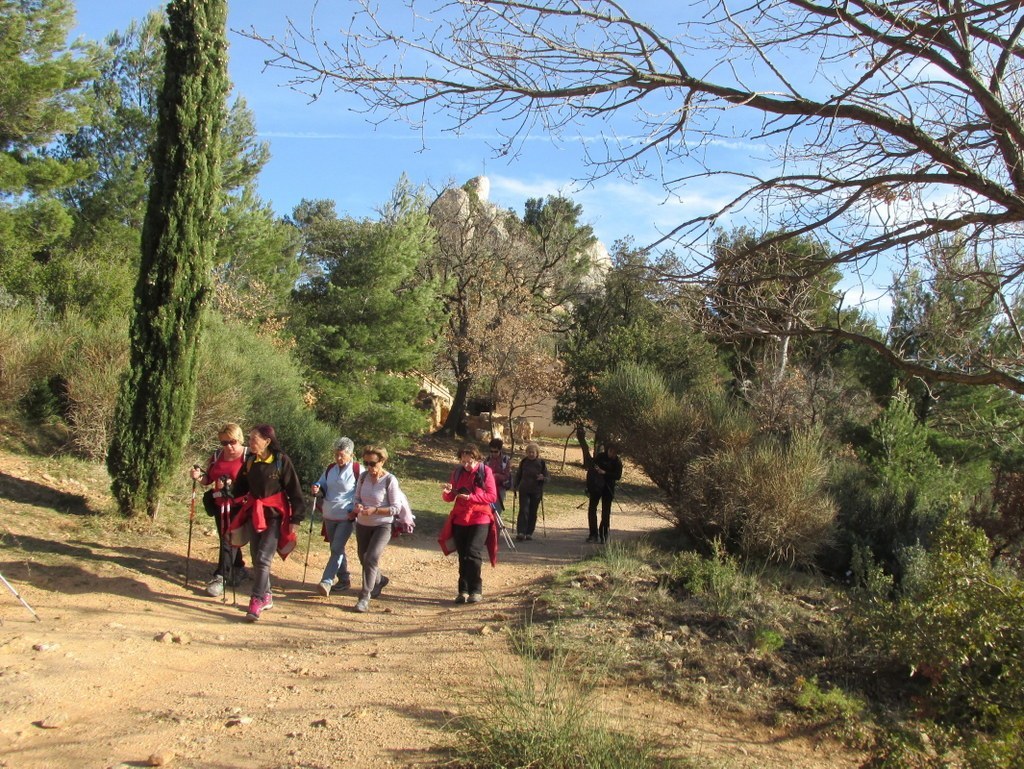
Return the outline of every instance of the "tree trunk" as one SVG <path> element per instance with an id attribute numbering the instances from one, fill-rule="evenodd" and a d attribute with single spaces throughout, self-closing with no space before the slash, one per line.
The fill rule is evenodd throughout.
<path id="1" fill-rule="evenodd" d="M 472 380 L 465 378 L 458 382 L 450 411 L 443 425 L 435 433 L 453 438 L 466 434 L 464 417 Z"/>
<path id="2" fill-rule="evenodd" d="M 221 228 L 222 194 L 221 145 L 227 90 L 226 0 L 173 0 L 167 8 L 165 73 L 159 101 L 153 172 L 142 235 L 141 256 L 131 326 L 131 362 L 119 393 L 108 460 L 113 492 L 123 515 L 157 514 L 164 485 L 177 473 L 195 409 L 197 364 L 203 320 L 210 293 L 210 271 Z"/>
<path id="3" fill-rule="evenodd" d="M 581 449 L 583 458 L 583 465 L 585 468 L 589 468 L 592 461 L 592 457 L 587 438 L 585 426 L 579 423 L 576 427 L 575 433 L 577 440 Z"/>

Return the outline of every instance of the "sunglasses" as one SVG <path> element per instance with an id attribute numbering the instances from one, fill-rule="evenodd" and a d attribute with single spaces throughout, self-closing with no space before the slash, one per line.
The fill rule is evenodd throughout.
<path id="1" fill-rule="evenodd" d="M 377 461 L 368 461 L 364 460 L 363 465 L 368 468 L 374 468 L 378 466 L 379 462 Z"/>
<path id="2" fill-rule="evenodd" d="M 238 441 L 233 439 L 231 440 L 220 440 L 220 446 L 230 446 L 237 445 Z"/>

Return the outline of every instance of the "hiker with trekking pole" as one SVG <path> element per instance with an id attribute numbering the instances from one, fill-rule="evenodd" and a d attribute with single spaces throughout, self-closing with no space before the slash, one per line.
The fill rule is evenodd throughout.
<path id="1" fill-rule="evenodd" d="M 248 543 L 253 566 L 253 583 L 246 619 L 251 622 L 259 620 L 264 612 L 274 607 L 271 586 L 271 568 L 275 551 L 283 560 L 295 548 L 296 530 L 305 519 L 304 500 L 300 481 L 291 459 L 281 450 L 274 428 L 267 423 L 252 427 L 248 437 L 249 453 L 234 484 L 234 492 L 241 507 L 229 525 L 232 545 L 238 547 Z"/>
<path id="2" fill-rule="evenodd" d="M 456 604 L 477 603 L 483 600 L 482 565 L 486 553 L 492 565 L 496 566 L 498 543 L 498 523 L 492 506 L 498 497 L 493 472 L 481 459 L 480 451 L 474 444 L 466 444 L 459 450 L 459 464 L 442 488 L 442 499 L 454 505 L 437 541 L 446 555 L 454 549 L 459 556 L 459 577 Z"/>
<path id="3" fill-rule="evenodd" d="M 205 513 L 214 518 L 219 540 L 218 563 L 205 589 L 211 597 L 223 597 L 227 583 L 234 587 L 248 576 L 240 549 L 231 546 L 228 536 L 228 525 L 232 514 L 233 486 L 246 456 L 244 437 L 240 425 L 228 422 L 216 434 L 221 447 L 209 457 L 205 469 L 198 465 L 193 467 L 190 474 L 193 481 L 193 493 L 196 483 L 213 487 L 204 492 L 202 500 Z"/>
<path id="4" fill-rule="evenodd" d="M 516 521 L 517 541 L 531 541 L 536 528 L 538 508 L 542 503 L 544 485 L 549 476 L 545 460 L 539 456 L 540 449 L 538 444 L 532 442 L 527 445 L 524 458 L 520 462 L 515 473 L 513 486 L 519 498 L 519 513 Z"/>
<path id="5" fill-rule="evenodd" d="M 356 518 L 354 511 L 356 484 L 361 472 L 360 463 L 353 461 L 354 443 L 349 437 L 341 437 L 335 443 L 335 461 L 326 468 L 311 490 L 314 495 L 323 493 L 322 510 L 322 536 L 330 545 L 330 554 L 317 587 L 319 594 L 327 598 L 335 585 L 340 590 L 348 590 L 351 586 L 349 561 L 346 555 L 346 546 L 353 532 Z"/>

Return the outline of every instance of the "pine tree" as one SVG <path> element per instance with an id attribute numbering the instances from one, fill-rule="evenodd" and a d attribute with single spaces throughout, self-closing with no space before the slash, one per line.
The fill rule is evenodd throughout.
<path id="1" fill-rule="evenodd" d="M 115 417 L 114 434 L 108 457 L 114 495 L 125 516 L 146 511 L 152 518 L 158 513 L 161 490 L 178 465 L 193 415 L 198 343 L 210 290 L 210 270 L 219 234 L 222 207 L 221 134 L 225 119 L 227 87 L 226 0 L 172 0 L 167 10 L 165 75 L 158 108 L 158 130 L 153 152 L 154 172 L 143 228 L 140 270 L 135 292 L 135 309 L 131 329 L 131 366 L 122 385 Z"/>

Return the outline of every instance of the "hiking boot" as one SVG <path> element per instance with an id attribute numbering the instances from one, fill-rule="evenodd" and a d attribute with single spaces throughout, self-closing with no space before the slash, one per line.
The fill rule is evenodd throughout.
<path id="1" fill-rule="evenodd" d="M 597 535 L 595 534 L 591 534 L 586 538 L 586 543 L 597 543 L 599 540 Z"/>
<path id="2" fill-rule="evenodd" d="M 224 593 L 225 579 L 220 575 L 215 575 L 207 584 L 205 589 L 208 594 L 213 597 L 221 597 Z"/>
<path id="3" fill-rule="evenodd" d="M 262 607 L 264 611 L 269 610 L 273 608 L 273 598 L 272 593 L 268 591 L 263 598 L 263 607 Z"/>
<path id="4" fill-rule="evenodd" d="M 245 567 L 239 567 L 235 566 L 228 582 L 229 585 L 236 587 L 244 581 L 249 580 L 250 576 Z"/>
<path id="5" fill-rule="evenodd" d="M 464 593 L 459 593 L 455 599 L 455 604 L 465 604 L 469 598 L 468 594 Z"/>
<path id="6" fill-rule="evenodd" d="M 369 599 L 362 598 L 358 600 L 355 606 L 355 611 L 360 613 L 364 613 L 368 611 L 369 605 Z"/>
<path id="7" fill-rule="evenodd" d="M 317 592 L 324 597 L 329 597 L 332 587 L 332 582 L 325 580 L 318 583 L 317 588 Z"/>
<path id="8" fill-rule="evenodd" d="M 351 589 L 351 581 L 349 577 L 339 579 L 335 577 L 335 584 L 339 590 L 345 591 Z"/>
<path id="9" fill-rule="evenodd" d="M 258 621 L 262 612 L 266 607 L 264 599 L 253 595 L 250 599 L 246 615 L 247 621 L 252 622 Z"/>
<path id="10" fill-rule="evenodd" d="M 521 534 L 517 534 L 515 539 L 517 540 L 515 541 L 521 542 L 529 538 L 525 535 Z"/>
<path id="11" fill-rule="evenodd" d="M 467 603 L 480 603 L 483 599 L 482 593 L 470 593 L 466 600 Z"/>
<path id="12" fill-rule="evenodd" d="M 390 582 L 389 578 L 382 575 L 371 592 L 370 597 L 373 598 L 378 598 L 383 590 Z"/>
<path id="13" fill-rule="evenodd" d="M 524 540 L 527 541 L 531 541 L 533 538 L 531 534 L 527 534 L 525 535 L 524 536 Z"/>

